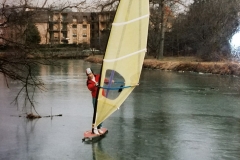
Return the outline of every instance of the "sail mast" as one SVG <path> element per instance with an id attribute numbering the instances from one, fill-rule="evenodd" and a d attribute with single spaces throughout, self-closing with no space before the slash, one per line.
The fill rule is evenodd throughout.
<path id="1" fill-rule="evenodd" d="M 92 129 L 94 129 L 94 127 L 98 127 L 94 125 L 96 125 L 96 118 L 97 112 L 98 100 L 100 89 L 100 88 L 98 85 L 97 93 L 96 102 L 95 100 L 94 109 L 92 123 Z M 102 77 L 101 79 L 102 74 L 103 66 L 104 61 L 102 61 L 100 72 L 101 76 L 100 74 L 99 84 L 98 82 L 99 85 L 101 84 Z M 106 52 L 105 52 L 103 56 L 103 60 L 105 58 Z M 99 40 L 100 38 L 100 33 L 99 35 Z M 109 36 L 108 39 L 109 41 Z"/>
<path id="2" fill-rule="evenodd" d="M 100 88 L 101 87 L 97 86 L 97 95 L 94 105 L 94 109 L 92 123 L 92 129 L 94 129 L 96 127 L 98 127 L 94 125 L 96 125 L 96 116 L 97 112 L 98 100 L 100 89 Z M 101 68 L 100 71 L 100 75 L 101 73 L 98 84 L 99 85 L 101 84 L 101 79 L 103 78 L 101 78 L 103 66 L 103 61 L 102 62 Z M 104 53 L 103 59 L 104 59 L 105 55 Z"/>

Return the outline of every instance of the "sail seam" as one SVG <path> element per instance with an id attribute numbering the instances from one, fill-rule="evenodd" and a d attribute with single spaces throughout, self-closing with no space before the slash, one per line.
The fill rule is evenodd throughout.
<path id="1" fill-rule="evenodd" d="M 146 52 L 146 48 L 143 49 L 135 52 L 134 52 L 124 56 L 114 59 L 103 59 L 104 62 L 113 62 L 124 59 L 125 58 L 127 58 L 136 54 L 138 54 L 142 52 Z"/>
<path id="2" fill-rule="evenodd" d="M 133 19 L 132 20 L 120 23 L 112 23 L 113 26 L 118 26 L 127 24 L 132 23 L 141 19 L 148 18 L 149 16 L 149 14 Z"/>

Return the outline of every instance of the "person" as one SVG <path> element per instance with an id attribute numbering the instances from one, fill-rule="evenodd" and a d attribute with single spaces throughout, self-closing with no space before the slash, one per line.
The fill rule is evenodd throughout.
<path id="1" fill-rule="evenodd" d="M 92 68 L 87 68 L 86 70 L 86 74 L 88 78 L 87 81 L 87 85 L 88 89 L 91 91 L 92 99 L 93 107 L 95 110 L 95 106 L 97 94 L 98 87 L 100 79 L 100 74 L 94 74 L 92 70 L 90 69 Z M 93 131 L 94 134 L 101 134 L 103 133 L 101 129 L 102 127 L 102 123 L 98 125 L 97 128 L 94 128 Z M 103 89 L 103 94 L 105 94 L 104 91 Z"/>

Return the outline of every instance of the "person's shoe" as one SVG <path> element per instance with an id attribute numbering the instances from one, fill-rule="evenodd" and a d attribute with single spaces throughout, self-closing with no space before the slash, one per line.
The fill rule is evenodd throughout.
<path id="1" fill-rule="evenodd" d="M 100 129 L 98 129 L 98 132 L 101 134 L 103 134 L 103 131 Z"/>
<path id="2" fill-rule="evenodd" d="M 94 128 L 93 131 L 93 133 L 99 135 L 99 132 L 97 128 Z"/>

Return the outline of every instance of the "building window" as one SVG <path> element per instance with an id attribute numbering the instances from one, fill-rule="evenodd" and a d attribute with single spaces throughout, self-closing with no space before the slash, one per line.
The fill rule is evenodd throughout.
<path id="1" fill-rule="evenodd" d="M 72 28 L 77 28 L 77 25 L 72 25 Z"/>
<path id="2" fill-rule="evenodd" d="M 62 21 L 67 21 L 67 14 L 63 13 L 65 14 L 62 14 Z"/>
<path id="3" fill-rule="evenodd" d="M 83 25 L 83 29 L 86 29 L 87 27 L 87 25 Z"/>
<path id="4" fill-rule="evenodd" d="M 77 37 L 77 34 L 73 34 L 73 37 Z"/>
<path id="5" fill-rule="evenodd" d="M 83 34 L 83 37 L 87 37 L 87 34 Z"/>

